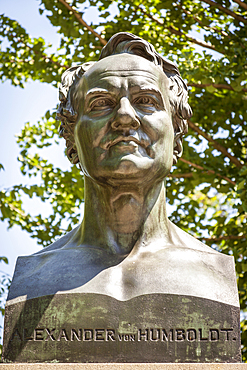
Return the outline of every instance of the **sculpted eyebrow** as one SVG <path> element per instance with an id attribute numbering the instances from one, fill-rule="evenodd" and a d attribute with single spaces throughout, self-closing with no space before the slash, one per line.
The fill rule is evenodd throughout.
<path id="1" fill-rule="evenodd" d="M 145 88 L 147 87 L 140 87 L 140 90 L 133 95 L 143 94 L 141 93 L 153 94 L 157 95 L 162 103 L 164 108 L 167 108 L 163 97 L 159 89 L 158 89 L 151 87 Z"/>
<path id="2" fill-rule="evenodd" d="M 93 97 L 96 97 L 102 95 L 107 96 L 109 97 L 113 95 L 107 90 L 102 88 L 94 88 L 90 90 L 86 93 L 85 102 L 85 107 L 89 105 L 90 101 Z"/>
<path id="3" fill-rule="evenodd" d="M 86 99 L 89 99 L 91 96 L 95 96 L 97 94 L 109 94 L 110 96 L 110 92 L 108 90 L 100 88 L 96 88 L 89 90 L 86 94 Z"/>

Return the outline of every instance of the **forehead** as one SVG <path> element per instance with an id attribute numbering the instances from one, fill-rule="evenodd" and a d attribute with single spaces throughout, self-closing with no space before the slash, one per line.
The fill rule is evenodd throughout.
<path id="1" fill-rule="evenodd" d="M 141 57 L 125 53 L 126 54 L 121 54 L 110 56 L 99 61 L 88 70 L 83 77 L 83 89 L 85 93 L 90 90 L 99 87 L 109 89 L 113 92 L 120 89 L 131 90 L 137 91 L 141 89 L 151 89 L 153 88 L 164 92 L 164 89 L 168 87 L 169 82 L 167 77 L 162 70 L 151 62 Z"/>

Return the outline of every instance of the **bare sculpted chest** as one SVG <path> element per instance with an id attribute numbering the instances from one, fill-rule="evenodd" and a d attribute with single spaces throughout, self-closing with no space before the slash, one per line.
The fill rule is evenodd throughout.
<path id="1" fill-rule="evenodd" d="M 235 293 L 232 289 L 232 282 L 227 276 L 227 267 L 233 263 L 231 258 L 223 255 L 174 246 L 174 247 L 160 249 L 156 252 L 132 253 L 125 258 L 110 254 L 99 248 L 85 247 L 53 250 L 26 257 L 19 257 L 13 283 L 10 291 L 9 300 L 13 299 L 18 296 L 27 295 L 27 299 L 47 295 L 52 295 L 58 292 L 75 293 L 94 293 L 107 295 L 119 300 L 124 301 L 140 295 L 157 293 L 180 294 L 208 298 L 231 304 L 235 299 Z M 22 271 L 21 275 L 17 271 Z"/>

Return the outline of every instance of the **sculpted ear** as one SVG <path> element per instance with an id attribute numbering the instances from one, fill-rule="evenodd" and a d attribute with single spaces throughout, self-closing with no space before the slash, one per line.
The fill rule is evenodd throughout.
<path id="1" fill-rule="evenodd" d="M 182 142 L 183 133 L 179 132 L 180 133 L 175 133 L 174 140 L 173 160 L 173 165 L 175 165 L 180 157 L 182 156 L 183 149 Z"/>

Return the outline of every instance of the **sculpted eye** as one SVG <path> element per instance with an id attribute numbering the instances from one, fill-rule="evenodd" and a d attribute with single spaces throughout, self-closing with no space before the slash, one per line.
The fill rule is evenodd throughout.
<path id="1" fill-rule="evenodd" d="M 144 95 L 135 99 L 133 103 L 137 108 L 146 113 L 152 113 L 156 111 L 160 105 L 159 104 L 159 103 L 155 97 L 148 95 Z"/>
<path id="2" fill-rule="evenodd" d="M 145 105 L 153 105 L 153 106 L 157 104 L 151 97 L 144 96 L 139 98 L 135 101 L 136 104 Z"/>
<path id="3" fill-rule="evenodd" d="M 111 108 L 114 106 L 114 102 L 107 98 L 98 98 L 93 101 L 90 108 L 91 108 L 91 111 L 97 111 L 106 109 Z"/>

